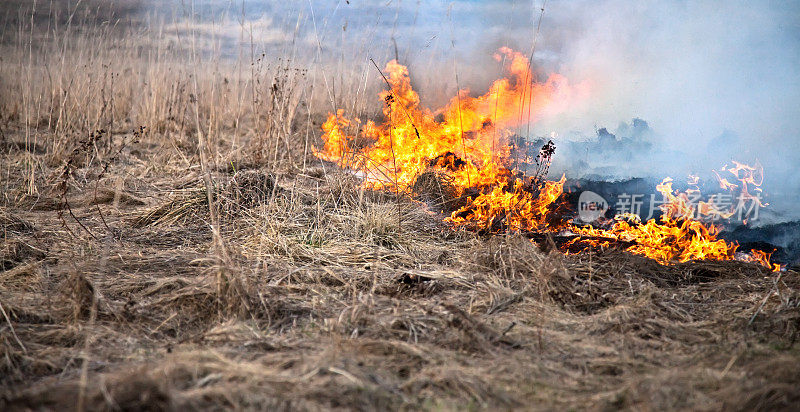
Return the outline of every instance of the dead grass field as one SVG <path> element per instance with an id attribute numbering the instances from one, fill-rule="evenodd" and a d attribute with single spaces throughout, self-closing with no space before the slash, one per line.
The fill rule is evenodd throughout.
<path id="1" fill-rule="evenodd" d="M 325 94 L 322 73 L 288 64 L 262 65 L 214 60 L 209 70 L 189 48 L 176 53 L 132 27 L 134 35 L 103 36 L 103 25 L 28 42 L 36 31 L 20 23 L 15 35 L 5 31 L 0 72 L 0 319 L 0 410 L 182 410 L 213 409 L 474 410 L 485 409 L 560 410 L 796 410 L 800 402 L 800 278 L 796 272 L 770 273 L 758 266 L 736 262 L 692 262 L 668 267 L 619 251 L 572 255 L 539 247 L 520 235 L 482 236 L 450 228 L 418 201 L 360 189 L 356 178 L 314 158 L 309 147 L 319 143 L 319 124 L 332 105 L 373 116 L 363 85 L 353 96 Z M 89 47 L 101 37 L 103 47 Z"/>

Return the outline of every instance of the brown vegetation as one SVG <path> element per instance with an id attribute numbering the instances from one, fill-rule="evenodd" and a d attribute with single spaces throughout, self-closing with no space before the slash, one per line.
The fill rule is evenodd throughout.
<path id="1" fill-rule="evenodd" d="M 106 26 L 93 24 L 41 39 L 23 18 L 15 34 L 4 33 L 0 66 L 0 316 L 0 410 L 325 409 L 635 409 L 768 410 L 796 408 L 800 401 L 800 353 L 796 342 L 800 328 L 800 279 L 795 272 L 775 273 L 741 262 L 693 262 L 670 266 L 617 251 L 571 255 L 543 250 L 519 235 L 484 237 L 451 228 L 419 201 L 361 189 L 356 178 L 310 156 L 310 145 L 319 143 L 319 119 L 347 98 L 321 92 L 321 79 L 294 64 L 215 60 L 202 66 L 191 45 L 169 52 L 153 33 L 132 25 L 124 35 L 106 36 Z M 347 107 L 371 115 L 357 95 Z"/>

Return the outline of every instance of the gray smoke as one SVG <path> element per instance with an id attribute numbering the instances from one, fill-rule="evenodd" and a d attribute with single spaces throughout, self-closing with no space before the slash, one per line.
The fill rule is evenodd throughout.
<path id="1" fill-rule="evenodd" d="M 651 143 L 650 149 L 631 154 L 629 144 L 617 151 L 599 151 L 596 158 L 587 162 L 605 165 L 618 161 L 620 168 L 606 168 L 609 176 L 658 176 L 694 173 L 707 176 L 711 169 L 733 160 L 752 163 L 758 158 L 765 167 L 764 191 L 775 213 L 785 219 L 796 219 L 800 214 L 794 203 L 799 196 L 800 127 L 800 4 L 795 2 L 745 1 L 716 2 L 650 1 L 578 1 L 550 3 L 545 15 L 542 41 L 550 57 L 545 63 L 570 78 L 591 80 L 594 86 L 592 97 L 586 104 L 554 119 L 539 123 L 535 128 L 541 135 L 555 130 L 564 136 L 580 136 L 587 141 L 597 139 L 591 129 L 601 127 L 613 130 L 621 123 L 635 117 L 648 121 L 652 133 L 639 139 Z M 623 129 L 617 137 L 626 137 Z"/>

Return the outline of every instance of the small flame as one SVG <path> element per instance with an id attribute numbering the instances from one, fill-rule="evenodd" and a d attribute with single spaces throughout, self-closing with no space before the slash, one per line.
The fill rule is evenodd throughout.
<path id="1" fill-rule="evenodd" d="M 777 272 L 782 270 L 782 265 L 775 263 L 771 263 L 771 258 L 774 251 L 769 253 L 759 250 L 752 250 L 750 254 L 746 254 L 741 257 L 740 260 L 757 264 L 770 268 L 773 272 Z"/>
<path id="2" fill-rule="evenodd" d="M 650 257 L 664 264 L 694 260 L 738 260 L 755 263 L 777 271 L 781 270 L 781 265 L 770 263 L 771 254 L 756 250 L 737 255 L 738 243 L 726 241 L 718 238 L 721 228 L 712 224 L 703 223 L 700 219 L 718 216 L 729 217 L 734 213 L 734 208 L 724 211 L 716 207 L 713 201 L 698 203 L 698 209 L 693 209 L 691 199 L 699 198 L 699 189 L 691 188 L 682 193 L 672 189 L 673 179 L 665 178 L 656 188 L 666 201 L 660 206 L 663 213 L 659 219 L 648 220 L 643 225 L 637 215 L 618 215 L 610 229 L 599 229 L 591 227 L 576 227 L 570 230 L 582 236 L 572 241 L 571 245 L 584 243 L 593 246 L 604 246 L 609 238 L 625 243 L 633 243 L 626 250 L 630 252 Z M 736 162 L 738 170 L 745 170 L 749 173 L 739 177 L 743 188 L 740 199 L 759 199 L 748 194 L 745 188 L 748 183 L 760 190 L 761 180 L 755 180 L 750 172 L 758 169 Z M 696 186 L 699 180 L 690 175 L 689 183 Z M 725 169 L 735 174 L 731 169 Z"/>

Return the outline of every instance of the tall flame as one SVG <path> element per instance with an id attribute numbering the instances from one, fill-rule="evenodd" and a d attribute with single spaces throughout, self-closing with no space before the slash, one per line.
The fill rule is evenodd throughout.
<path id="1" fill-rule="evenodd" d="M 543 83 L 536 83 L 527 60 L 523 55 L 508 48 L 501 48 L 500 52 L 509 60 L 508 77 L 494 81 L 486 94 L 472 98 L 467 90 L 460 90 L 445 107 L 435 110 L 421 106 L 419 95 L 412 89 L 407 67 L 393 61 L 386 64 L 387 79 L 391 89 L 380 93 L 381 100 L 387 103 L 382 110 L 386 120 L 381 125 L 369 120 L 360 131 L 360 136 L 373 143 L 362 150 L 354 150 L 351 146 L 356 136 L 345 133 L 347 129 L 358 123 L 345 118 L 341 111 L 329 117 L 323 126 L 325 147 L 314 153 L 320 158 L 337 163 L 341 166 L 356 168 L 364 174 L 366 187 L 405 191 L 415 182 L 417 177 L 431 167 L 431 161 L 455 153 L 464 164 L 454 165 L 438 165 L 438 169 L 447 169 L 458 189 L 487 187 L 506 182 L 508 175 L 509 145 L 510 129 L 528 121 L 528 112 L 532 121 L 562 112 L 573 103 L 588 96 L 588 84 L 570 85 L 565 77 L 554 73 Z M 502 59 L 498 53 L 495 58 Z"/>

